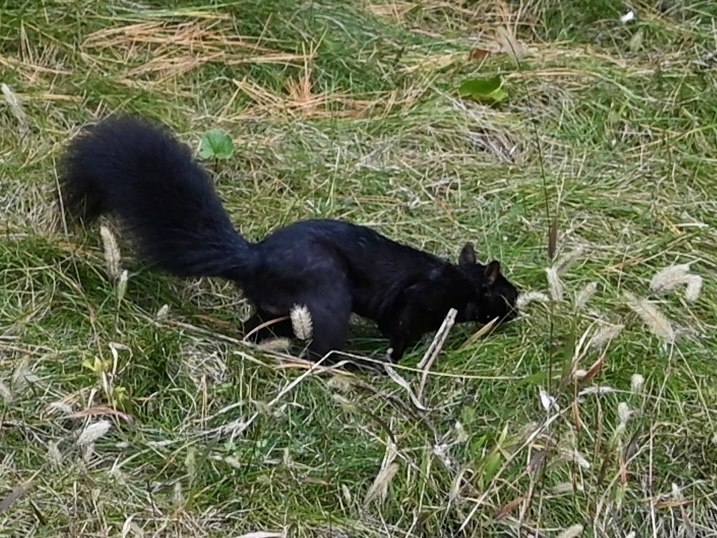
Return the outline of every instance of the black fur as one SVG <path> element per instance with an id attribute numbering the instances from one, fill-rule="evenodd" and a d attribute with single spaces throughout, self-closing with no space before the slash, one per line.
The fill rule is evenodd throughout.
<path id="1" fill-rule="evenodd" d="M 472 245 L 463 246 L 457 265 L 389 239 L 368 228 L 337 220 L 310 220 L 298 222 L 278 230 L 256 243 L 249 243 L 235 230 L 206 172 L 193 158 L 188 147 L 180 143 L 166 127 L 133 117 L 110 117 L 87 129 L 70 142 L 61 176 L 61 195 L 67 217 L 77 222 L 89 222 L 102 214 L 114 214 L 137 244 L 140 258 L 175 276 L 216 276 L 234 281 L 257 307 L 257 313 L 244 324 L 247 332 L 274 318 L 286 316 L 294 305 L 305 305 L 311 314 L 313 333 L 309 349 L 316 358 L 343 347 L 352 312 L 375 321 L 382 334 L 390 340 L 392 361 L 400 360 L 407 348 L 425 333 L 438 329 L 450 307 L 458 311 L 457 322 L 475 321 L 485 323 L 496 317 L 503 321 L 513 319 L 518 290 L 501 274 L 499 261 L 492 261 L 486 266 L 477 263 Z M 272 324 L 270 331 L 290 337 L 292 332 L 290 320 Z M 259 339 L 268 335 L 267 328 L 256 332 Z"/>

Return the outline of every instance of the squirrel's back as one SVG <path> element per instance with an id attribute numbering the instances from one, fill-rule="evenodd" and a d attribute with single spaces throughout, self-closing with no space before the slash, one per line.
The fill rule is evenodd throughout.
<path id="1" fill-rule="evenodd" d="M 258 254 L 235 230 L 216 193 L 207 172 L 193 159 L 189 147 L 178 141 L 166 127 L 133 116 L 117 116 L 107 118 L 85 129 L 71 141 L 64 160 L 60 183 L 62 203 L 66 215 L 71 221 L 89 222 L 103 214 L 113 214 L 136 242 L 140 257 L 177 276 L 218 276 L 238 280 L 252 271 L 258 262 Z"/>

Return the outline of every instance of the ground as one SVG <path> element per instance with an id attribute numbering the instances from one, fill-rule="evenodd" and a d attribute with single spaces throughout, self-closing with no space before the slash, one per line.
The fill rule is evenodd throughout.
<path id="1" fill-rule="evenodd" d="M 716 339 L 717 190 L 714 2 L 690 0 L 626 3 L 614 1 L 367 1 L 109 2 L 47 1 L 5 3 L 0 16 L 0 60 L 5 101 L 0 109 L 0 536 L 434 537 L 469 536 L 714 536 L 717 524 Z M 80 126 L 119 109 L 165 121 L 196 150 L 203 133 L 220 128 L 232 137 L 236 148 L 230 159 L 203 158 L 238 229 L 252 240 L 296 219 L 331 216 L 369 225 L 387 235 L 455 260 L 464 242 L 473 241 L 482 260 L 500 259 L 505 274 L 532 298 L 513 323 L 495 332 L 470 325 L 453 326 L 428 369 L 420 365 L 434 334 L 411 350 L 392 375 L 317 371 L 279 351 L 243 344 L 240 323 L 250 312 L 239 291 L 221 280 L 182 280 L 140 269 L 120 236 L 126 289 L 109 276 L 98 225 L 84 230 L 64 227 L 55 202 L 58 157 Z M 380 358 L 388 346 L 371 324 L 357 323 L 346 352 Z M 505 97 L 497 103 L 460 94 L 467 79 L 501 76 Z M 673 266 L 659 281 L 678 284 L 663 292 L 650 282 L 660 270 Z"/>

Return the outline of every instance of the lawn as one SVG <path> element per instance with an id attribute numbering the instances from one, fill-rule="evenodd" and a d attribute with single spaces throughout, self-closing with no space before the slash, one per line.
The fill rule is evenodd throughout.
<path id="1" fill-rule="evenodd" d="M 346 537 L 575 536 L 717 536 L 717 331 L 717 202 L 717 54 L 714 1 L 498 1 L 142 1 L 37 0 L 5 2 L 0 10 L 0 70 L 4 93 L 0 119 L 0 536 Z M 271 344 L 258 347 L 244 342 L 240 322 L 251 310 L 232 284 L 213 279 L 183 280 L 145 270 L 133 261 L 131 247 L 119 236 L 126 288 L 109 276 L 98 225 L 83 230 L 64 226 L 56 203 L 58 158 L 80 126 L 119 110 L 164 121 L 197 151 L 203 133 L 220 128 L 235 141 L 230 159 L 204 158 L 236 228 L 253 241 L 297 219 L 337 217 L 370 226 L 390 237 L 456 260 L 462 244 L 471 240 L 482 260 L 499 259 L 506 275 L 528 295 L 519 318 L 496 331 L 455 324 L 427 368 L 422 363 L 435 335 L 412 348 L 393 374 L 317 369 Z M 357 320 L 345 353 L 381 359 L 388 346 L 372 325 Z M 500 77 L 505 95 L 498 102 L 459 92 L 466 80 Z"/>

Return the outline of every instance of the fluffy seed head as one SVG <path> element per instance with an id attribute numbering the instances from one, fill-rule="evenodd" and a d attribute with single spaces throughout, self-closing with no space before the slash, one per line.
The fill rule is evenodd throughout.
<path id="1" fill-rule="evenodd" d="M 90 445 L 105 435 L 109 430 L 112 424 L 107 420 L 101 420 L 86 426 L 81 433 L 76 443 L 81 446 Z"/>
<path id="2" fill-rule="evenodd" d="M 687 285 L 685 295 L 685 299 L 691 302 L 695 302 L 699 297 L 702 288 L 703 280 L 701 276 L 697 275 L 688 275 L 686 279 Z"/>
<path id="3" fill-rule="evenodd" d="M 631 410 L 626 402 L 621 402 L 618 404 L 617 411 L 618 417 L 621 424 L 626 424 L 631 415 Z"/>
<path id="4" fill-rule="evenodd" d="M 551 296 L 554 301 L 563 301 L 564 288 L 563 284 L 557 271 L 554 267 L 550 267 L 545 270 L 546 272 L 550 292 Z"/>
<path id="5" fill-rule="evenodd" d="M 312 335 L 312 321 L 310 313 L 308 309 L 305 305 L 294 305 L 290 312 L 290 317 L 294 334 L 301 340 L 309 340 Z"/>
<path id="6" fill-rule="evenodd" d="M 638 373 L 634 373 L 631 378 L 631 388 L 632 392 L 636 394 L 640 393 L 644 384 L 645 380 L 643 376 Z"/>
<path id="7" fill-rule="evenodd" d="M 654 275 L 650 283 L 650 289 L 654 292 L 671 291 L 676 287 L 684 283 L 686 277 L 690 270 L 690 264 L 680 264 L 663 268 Z"/>
<path id="8" fill-rule="evenodd" d="M 268 338 L 259 343 L 258 347 L 264 350 L 268 351 L 281 352 L 285 352 L 290 349 L 291 345 L 291 341 L 287 338 L 276 337 L 278 338 Z"/>
<path id="9" fill-rule="evenodd" d="M 107 266 L 108 275 L 113 279 L 118 279 L 121 273 L 120 268 L 121 256 L 118 244 L 115 236 L 107 226 L 103 225 L 100 228 L 100 232 L 104 249 L 104 255 Z"/>
<path id="10" fill-rule="evenodd" d="M 583 525 L 577 524 L 566 529 L 559 534 L 557 538 L 576 538 L 582 534 L 583 530 Z"/>
<path id="11" fill-rule="evenodd" d="M 653 292 L 660 293 L 664 293 L 672 291 L 681 285 L 686 285 L 685 299 L 691 302 L 695 302 L 699 297 L 703 282 L 702 276 L 690 274 L 690 264 L 680 264 L 667 267 L 657 272 L 652 279 L 650 283 L 650 288 Z"/>
<path id="12" fill-rule="evenodd" d="M 541 292 L 530 291 L 525 293 L 520 294 L 516 302 L 516 308 L 520 310 L 524 309 L 529 303 L 534 302 L 548 302 L 549 300 L 545 294 Z"/>
<path id="13" fill-rule="evenodd" d="M 553 266 L 558 275 L 562 275 L 566 273 L 574 264 L 577 261 L 581 258 L 584 251 L 585 250 L 583 246 L 579 246 L 579 247 L 561 257 Z"/>
<path id="14" fill-rule="evenodd" d="M 597 282 L 590 282 L 579 292 L 575 301 L 575 305 L 577 309 L 583 309 L 595 293 L 597 289 Z"/>
<path id="15" fill-rule="evenodd" d="M 614 325 L 610 325 L 597 332 L 590 340 L 589 346 L 595 348 L 600 348 L 617 337 L 623 329 L 625 325 L 619 324 Z"/>
<path id="16" fill-rule="evenodd" d="M 675 338 L 675 332 L 670 322 L 656 306 L 644 299 L 638 298 L 631 293 L 626 291 L 624 295 L 627 301 L 628 306 L 639 316 L 650 331 L 668 343 L 674 342 Z"/>

